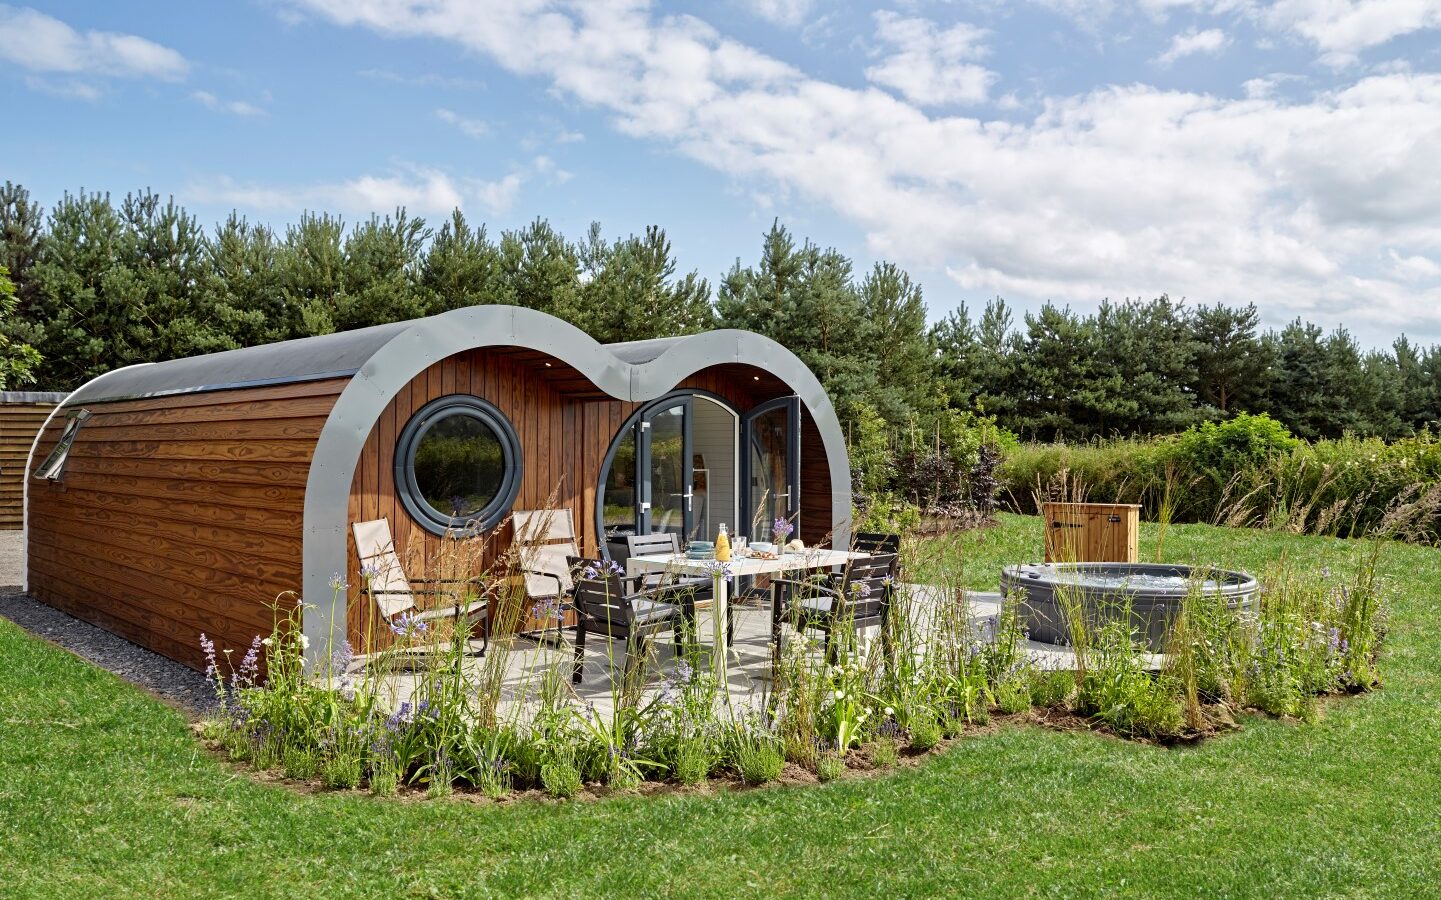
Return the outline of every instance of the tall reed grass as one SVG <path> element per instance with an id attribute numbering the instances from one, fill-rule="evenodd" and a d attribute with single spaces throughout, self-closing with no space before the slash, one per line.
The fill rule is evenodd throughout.
<path id="1" fill-rule="evenodd" d="M 1376 652 L 1385 630 L 1385 603 L 1374 568 L 1381 541 L 1354 572 L 1304 572 L 1281 563 L 1263 575 L 1264 590 L 1254 609 L 1236 609 L 1193 585 L 1161 656 L 1145 653 L 1130 625 L 1093 622 L 1076 608 L 1068 618 L 1075 666 L 1056 672 L 1029 644 L 1015 606 L 979 615 L 966 589 L 968 534 L 902 539 L 899 582 L 889 585 L 891 610 L 883 628 L 858 634 L 841 620 L 835 641 L 787 624 L 774 644 L 768 673 L 750 672 L 758 689 L 746 700 L 715 680 L 696 634 L 651 653 L 631 680 L 614 644 L 593 641 L 587 670 L 604 672 L 577 690 L 560 608 L 534 612 L 525 605 L 521 577 L 530 563 L 520 551 L 471 557 L 492 559 L 484 571 L 455 571 L 457 590 L 490 592 L 490 651 L 476 660 L 477 640 L 462 621 L 391 626 L 380 649 L 339 644 L 307 670 L 299 607 L 278 602 L 271 635 L 259 637 L 236 668 L 207 641 L 221 713 L 206 726 L 206 736 L 238 760 L 337 788 L 366 788 L 378 795 L 420 789 L 439 797 L 459 787 L 497 798 L 528 789 L 569 798 L 588 788 L 623 792 L 650 780 L 695 785 L 716 777 L 751 784 L 774 780 L 787 771 L 829 781 L 852 768 L 887 768 L 902 754 L 924 753 L 999 715 L 1044 710 L 1046 719 L 1087 723 L 1129 737 L 1166 742 L 1224 729 L 1240 708 L 1305 719 L 1317 714 L 1319 695 L 1366 690 L 1380 683 Z M 791 600 L 828 597 L 844 581 L 825 575 L 791 588 Z"/>

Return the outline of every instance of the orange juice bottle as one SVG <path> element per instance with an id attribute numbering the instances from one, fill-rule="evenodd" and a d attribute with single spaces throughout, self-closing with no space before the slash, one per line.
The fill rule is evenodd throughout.
<path id="1" fill-rule="evenodd" d="M 715 543 L 715 560 L 722 562 L 728 562 L 731 558 L 731 549 L 727 529 L 725 523 L 720 523 L 719 530 Z"/>

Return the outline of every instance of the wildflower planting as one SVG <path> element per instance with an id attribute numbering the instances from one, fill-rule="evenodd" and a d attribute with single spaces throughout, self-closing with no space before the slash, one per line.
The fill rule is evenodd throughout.
<path id="1" fill-rule="evenodd" d="M 1066 728 L 1092 728 L 1151 742 L 1191 740 L 1232 728 L 1246 710 L 1311 721 L 1320 713 L 1319 697 L 1367 691 L 1381 683 L 1378 654 L 1387 625 L 1386 585 L 1376 571 L 1384 543 L 1373 540 L 1348 568 L 1312 570 L 1279 560 L 1263 573 L 1260 594 L 1250 606 L 1227 602 L 1196 577 L 1171 626 L 1163 653 L 1151 652 L 1126 615 L 1096 618 L 1061 593 L 1071 662 L 1056 672 L 1055 654 L 1036 651 L 1013 602 L 982 616 L 968 597 L 975 531 L 903 541 L 898 559 L 882 578 L 827 572 L 781 585 L 784 609 L 766 672 L 747 672 L 752 687 L 741 696 L 717 682 L 693 618 L 664 646 L 605 644 L 601 687 L 573 685 L 573 659 L 559 604 L 540 609 L 541 628 L 527 634 L 521 596 L 494 596 L 489 651 L 476 661 L 473 637 L 463 619 L 432 623 L 403 616 L 390 624 L 387 647 L 360 658 L 343 642 L 307 669 L 297 603 L 277 602 L 272 634 L 258 637 L 237 665 L 204 640 L 220 712 L 203 729 L 207 738 L 239 762 L 336 789 L 364 788 L 379 796 L 414 790 L 441 797 L 457 789 L 494 800 L 529 790 L 565 800 L 587 791 L 628 793 L 647 783 L 696 785 L 715 780 L 754 786 L 782 779 L 833 781 L 852 771 L 890 768 L 903 758 L 929 753 L 1001 717 L 1026 718 Z M 836 604 L 827 620 L 811 618 L 822 602 Z M 855 627 L 878 609 L 886 612 L 874 627 Z M 579 578 L 609 577 L 590 562 Z M 717 564 L 712 576 L 731 580 L 730 567 Z M 537 655 L 538 646 L 557 646 L 565 652 Z"/>
<path id="2" fill-rule="evenodd" d="M 846 754 L 821 753 L 811 788 L 686 790 L 650 797 L 658 782 L 742 784 L 732 767 L 739 734 L 780 733 L 762 691 L 751 705 L 752 730 L 733 729 L 712 683 L 681 670 L 668 641 L 649 663 L 648 701 L 673 686 L 634 758 L 673 760 L 674 775 L 645 767 L 645 784 L 594 803 L 492 802 L 523 788 L 542 798 L 541 765 L 555 796 L 609 792 L 581 774 L 580 741 L 569 768 L 562 745 L 542 756 L 510 744 L 510 729 L 468 725 L 451 758 L 458 761 L 452 797 L 431 799 L 419 761 L 392 786 L 412 802 L 373 797 L 368 743 L 358 745 L 360 789 L 347 789 L 343 764 L 330 791 L 323 759 L 304 789 L 245 776 L 217 755 L 201 753 L 182 713 L 95 667 L 0 620 L 0 819 L 7 892 L 18 896 L 213 895 L 749 895 L 758 889 L 802 895 L 1103 893 L 1252 895 L 1261 871 L 1272 894 L 1418 896 L 1430 893 L 1441 857 L 1433 824 L 1441 817 L 1441 771 L 1425 764 L 1441 741 L 1441 653 L 1441 559 L 1433 549 L 1400 542 L 1372 543 L 1179 523 L 1165 534 L 1164 561 L 1209 564 L 1259 575 L 1269 598 L 1285 593 L 1269 619 L 1304 635 L 1310 654 L 1370 659 L 1384 676 L 1385 688 L 1350 697 L 1321 695 L 1297 714 L 1271 715 L 1250 705 L 1274 683 L 1304 684 L 1320 668 L 1244 649 L 1263 632 L 1228 609 L 1194 606 L 1195 650 L 1170 670 L 1186 730 L 1190 683 L 1202 714 L 1227 733 L 1177 749 L 1083 733 L 1112 725 L 1076 713 L 1076 673 L 1029 666 L 1022 632 L 1012 661 L 1003 647 L 971 657 L 970 666 L 1015 672 L 985 694 L 979 674 L 935 704 L 944 752 L 915 755 L 909 705 L 868 703 L 878 721 Z M 997 527 L 948 536 L 934 553 L 902 548 L 902 582 L 934 584 L 933 570 L 945 568 L 947 589 L 992 589 L 1001 566 L 1033 557 L 1043 534 L 1038 519 L 1002 514 Z M 1381 646 L 1358 647 L 1308 624 L 1305 609 L 1349 595 L 1368 571 L 1386 610 L 1372 618 Z M 508 699 L 496 718 L 557 735 L 579 732 L 567 677 L 545 681 L 538 672 L 527 684 L 527 713 L 512 715 Z M 912 682 L 924 654 L 879 683 L 918 701 L 930 690 Z M 1351 600 L 1326 620 L 1348 629 L 1373 612 Z M 250 642 L 231 655 L 215 651 L 228 688 Z M 1358 669 L 1348 660 L 1328 669 L 1342 693 Z M 377 725 L 412 697 L 381 694 Z M 369 690 L 361 658 L 348 667 L 360 702 Z M 811 780 L 808 769 L 789 761 L 779 781 Z M 1142 558 L 1151 558 L 1158 528 L 1142 524 Z M 605 686 L 594 649 L 585 688 Z M 498 644 L 481 660 L 464 660 L 472 685 Z M 1285 672 L 1290 678 L 1252 676 L 1251 662 Z M 637 841 L 661 849 L 635 865 Z M 267 674 L 264 646 L 256 650 L 255 678 Z M 976 636 L 993 625 L 979 616 L 969 627 Z M 431 625 L 422 642 L 443 643 Z M 967 645 L 950 644 L 960 662 Z"/>

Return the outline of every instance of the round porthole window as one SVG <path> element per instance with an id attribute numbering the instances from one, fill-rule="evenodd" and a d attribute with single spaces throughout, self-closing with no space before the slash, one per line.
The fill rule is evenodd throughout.
<path id="1" fill-rule="evenodd" d="M 512 425 L 496 407 L 472 395 L 449 395 L 427 403 L 406 423 L 397 446 L 395 470 L 396 487 L 409 514 L 432 534 L 471 533 L 495 527 L 510 509 L 520 488 L 521 460 L 519 441 Z"/>

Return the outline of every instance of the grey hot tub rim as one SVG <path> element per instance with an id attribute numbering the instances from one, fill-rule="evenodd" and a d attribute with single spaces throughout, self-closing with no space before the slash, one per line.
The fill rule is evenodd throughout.
<path id="1" fill-rule="evenodd" d="M 1237 609 L 1251 608 L 1260 586 L 1250 574 L 1208 566 L 1155 563 L 1040 563 L 1010 566 L 1002 569 L 1001 584 L 1003 601 L 1014 603 L 1018 618 L 1031 639 L 1050 644 L 1067 644 L 1072 638 L 1063 594 L 1078 603 L 1086 619 L 1096 626 L 1123 616 L 1152 652 L 1164 649 L 1170 625 L 1186 602 L 1197 577 L 1203 579 L 1202 593 Z M 1175 582 L 1168 585 L 1138 586 L 1127 581 L 1136 576 L 1160 576 Z M 1084 581 L 1087 573 L 1105 579 L 1099 583 Z"/>
<path id="2" fill-rule="evenodd" d="M 1135 602 L 1174 600 L 1190 593 L 1192 580 L 1198 576 L 1204 581 L 1215 582 L 1214 586 L 1205 590 L 1206 594 L 1218 594 L 1230 598 L 1248 598 L 1258 590 L 1259 584 L 1256 578 L 1248 573 L 1211 566 L 1165 563 L 1078 562 L 1074 563 L 1031 563 L 1008 566 L 1002 569 L 1001 585 L 1004 594 L 1010 589 L 1035 585 L 1050 589 L 1063 588 L 1073 590 L 1082 595 L 1123 595 Z M 1171 587 L 1140 587 L 1133 585 L 1089 584 L 1083 579 L 1086 574 L 1114 577 L 1140 575 L 1186 578 L 1186 583 Z M 1076 580 L 1057 578 L 1060 573 L 1074 573 L 1082 577 Z"/>

